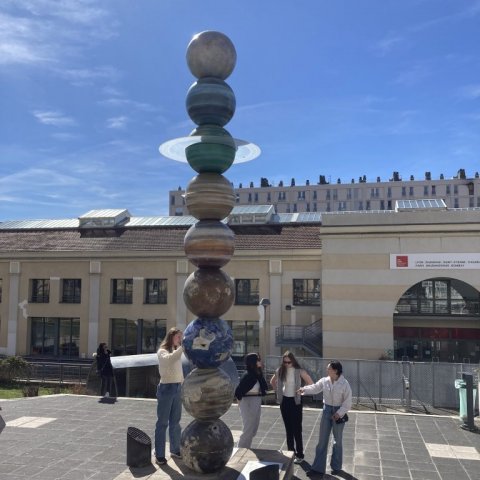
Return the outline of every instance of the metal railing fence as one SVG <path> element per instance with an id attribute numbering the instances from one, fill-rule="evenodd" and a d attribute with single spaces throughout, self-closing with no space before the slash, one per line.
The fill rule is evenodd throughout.
<path id="1" fill-rule="evenodd" d="M 347 360 L 341 360 L 345 377 L 351 385 L 354 403 L 369 406 L 377 410 L 380 406 L 387 407 L 393 407 L 416 408 L 428 412 L 432 409 L 459 409 L 459 395 L 455 385 L 455 380 L 461 378 L 463 373 L 474 373 L 474 382 L 478 387 L 479 365 L 467 363 L 446 363 L 434 362 L 428 363 L 373 360 Z M 316 357 L 297 358 L 303 368 L 308 372 L 314 381 L 326 375 L 326 368 L 330 360 Z M 282 360 L 282 356 L 268 356 L 265 363 L 265 372 L 268 381 Z M 476 404 L 478 409 L 478 394 Z"/>
<path id="2" fill-rule="evenodd" d="M 76 363 L 38 362 L 31 363 L 30 366 L 29 378 L 25 380 L 47 383 L 86 384 L 89 373 L 91 369 L 91 364 L 87 363 Z"/>

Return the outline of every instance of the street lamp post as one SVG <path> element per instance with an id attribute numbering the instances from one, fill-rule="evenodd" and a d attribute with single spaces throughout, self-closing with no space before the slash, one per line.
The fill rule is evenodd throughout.
<path id="1" fill-rule="evenodd" d="M 260 306 L 263 306 L 263 317 L 260 324 L 260 336 L 262 345 L 260 345 L 261 355 L 263 362 L 267 361 L 266 360 L 267 348 L 267 335 L 266 316 L 266 312 L 267 308 L 271 303 L 268 298 L 262 298 L 259 303 Z"/>

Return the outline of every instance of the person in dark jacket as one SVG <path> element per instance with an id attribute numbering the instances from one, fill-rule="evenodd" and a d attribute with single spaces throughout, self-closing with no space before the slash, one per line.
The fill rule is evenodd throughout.
<path id="1" fill-rule="evenodd" d="M 107 343 L 100 343 L 97 352 L 96 360 L 97 362 L 97 372 L 101 377 L 101 396 L 110 396 L 111 389 L 112 385 L 113 373 L 113 369 L 110 358 L 111 352 L 108 348 Z"/>
<path id="2" fill-rule="evenodd" d="M 261 403 L 262 397 L 266 395 L 268 386 L 263 374 L 261 366 L 261 359 L 258 353 L 248 353 L 245 358 L 246 372 L 241 379 L 235 391 L 235 396 L 238 400 L 240 412 L 242 418 L 243 430 L 238 443 L 238 448 L 250 448 L 254 437 L 257 432 L 260 420 L 261 410 Z"/>

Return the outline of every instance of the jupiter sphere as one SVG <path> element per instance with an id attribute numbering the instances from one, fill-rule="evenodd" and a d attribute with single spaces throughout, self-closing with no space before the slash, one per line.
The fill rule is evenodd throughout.
<path id="1" fill-rule="evenodd" d="M 184 249 L 188 259 L 193 264 L 198 267 L 215 267 L 219 268 L 227 264 L 234 254 L 234 232 L 225 224 L 217 220 L 202 220 L 191 226 L 184 238 Z"/>
<path id="2" fill-rule="evenodd" d="M 214 173 L 201 173 L 192 179 L 187 187 L 185 195 L 185 202 L 188 209 L 189 213 L 199 220 L 221 220 L 227 217 L 231 212 L 235 203 L 235 195 L 233 186 L 224 176 Z"/>

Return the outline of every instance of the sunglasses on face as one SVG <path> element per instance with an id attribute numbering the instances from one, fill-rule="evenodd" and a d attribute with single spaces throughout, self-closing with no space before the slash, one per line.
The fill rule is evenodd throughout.
<path id="1" fill-rule="evenodd" d="M 293 362 L 289 361 L 283 361 L 284 364 L 290 364 Z"/>

